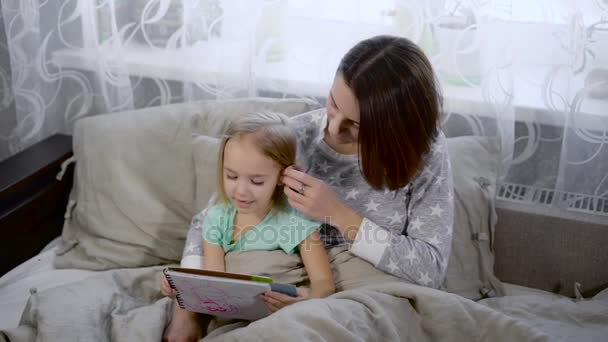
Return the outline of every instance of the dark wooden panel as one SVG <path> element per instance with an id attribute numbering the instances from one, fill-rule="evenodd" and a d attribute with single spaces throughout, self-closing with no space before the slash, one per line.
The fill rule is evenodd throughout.
<path id="1" fill-rule="evenodd" d="M 72 154 L 72 140 L 70 136 L 58 134 L 46 139 L 15 155 L 1 162 L 0 163 L 0 199 L 10 196 L 14 191 L 18 190 L 24 186 L 28 185 L 32 180 L 48 174 L 51 170 L 59 167 L 62 162 Z"/>
<path id="2" fill-rule="evenodd" d="M 68 169 L 61 182 L 55 178 L 60 169 L 61 163 L 71 156 L 71 136 L 55 135 L 35 145 L 0 163 L 0 233 L 3 237 L 0 241 L 0 274 L 4 274 L 17 265 L 38 253 L 47 243 L 60 234 L 63 223 L 63 217 L 72 183 L 73 173 L 72 168 Z"/>

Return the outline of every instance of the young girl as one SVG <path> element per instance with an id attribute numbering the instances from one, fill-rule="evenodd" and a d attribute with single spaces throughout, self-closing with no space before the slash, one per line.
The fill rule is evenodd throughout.
<path id="1" fill-rule="evenodd" d="M 219 150 L 218 163 L 218 201 L 216 205 L 209 208 L 202 224 L 204 257 L 203 265 L 206 270 L 225 271 L 225 254 L 232 251 L 267 250 L 281 249 L 288 254 L 299 251 L 310 281 L 310 294 L 305 294 L 306 289 L 298 288 L 298 296 L 304 297 L 323 298 L 335 292 L 334 284 L 327 254 L 318 232 L 320 224 L 304 217 L 287 204 L 280 179 L 284 169 L 295 163 L 296 151 L 296 135 L 287 124 L 287 118 L 283 115 L 271 113 L 255 113 L 236 118 L 227 128 Z M 165 295 L 175 295 L 163 278 L 162 290 Z"/>

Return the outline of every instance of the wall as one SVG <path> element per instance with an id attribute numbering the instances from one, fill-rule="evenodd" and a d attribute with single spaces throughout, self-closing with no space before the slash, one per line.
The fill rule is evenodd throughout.
<path id="1" fill-rule="evenodd" d="M 11 71 L 6 39 L 5 26 L 1 13 L 2 13 L 1 2 L 0 5 L 0 161 L 5 159 L 12 153 L 9 153 L 9 142 L 8 137 L 13 130 L 16 124 L 15 110 L 11 82 Z"/>

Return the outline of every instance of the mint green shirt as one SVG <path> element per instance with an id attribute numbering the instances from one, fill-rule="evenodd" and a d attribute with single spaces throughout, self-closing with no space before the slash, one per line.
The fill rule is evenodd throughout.
<path id="1" fill-rule="evenodd" d="M 262 221 L 243 235 L 236 241 L 232 242 L 233 224 L 237 208 L 229 204 L 218 204 L 208 209 L 202 225 L 203 239 L 209 243 L 223 247 L 225 252 L 236 251 L 267 250 L 274 250 L 281 249 L 288 254 L 294 253 L 298 247 L 311 233 L 320 228 L 320 223 L 308 219 L 291 207 L 287 206 L 280 210 L 271 210 Z"/>

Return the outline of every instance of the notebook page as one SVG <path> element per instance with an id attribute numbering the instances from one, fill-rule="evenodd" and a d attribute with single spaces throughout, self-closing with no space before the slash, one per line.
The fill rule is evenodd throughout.
<path id="1" fill-rule="evenodd" d="M 211 277 L 168 271 L 167 273 L 171 278 L 173 285 L 178 291 L 181 302 L 186 310 L 199 312 L 222 317 L 255 320 L 266 316 L 270 313 L 260 298 L 260 294 L 271 289 L 269 283 L 261 283 L 234 279 Z"/>

